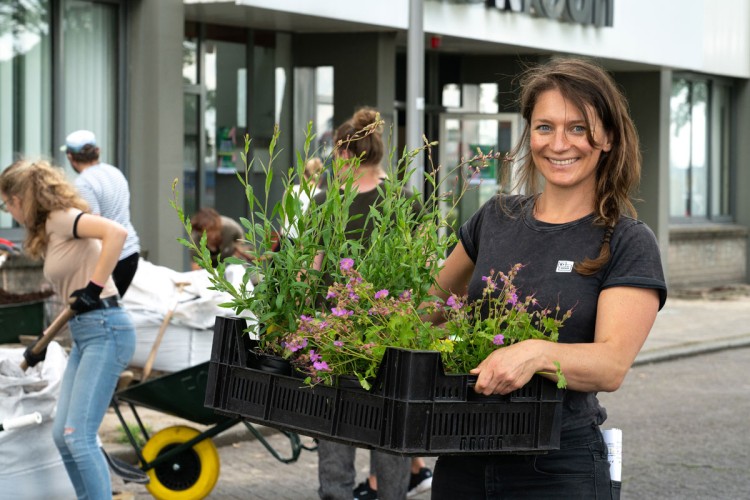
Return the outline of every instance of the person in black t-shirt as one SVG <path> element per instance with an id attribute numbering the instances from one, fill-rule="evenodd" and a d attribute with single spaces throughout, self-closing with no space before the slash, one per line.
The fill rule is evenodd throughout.
<path id="1" fill-rule="evenodd" d="M 519 263 L 524 266 L 513 281 L 525 295 L 534 294 L 540 307 L 574 311 L 559 332 L 559 343 L 531 339 L 496 350 L 470 372 L 478 376 L 475 390 L 482 394 L 507 394 L 525 385 L 536 372 L 554 379 L 558 361 L 568 383 L 563 402 L 561 448 L 543 455 L 441 456 L 436 463 L 432 487 L 432 499 L 481 498 L 610 498 L 612 487 L 606 449 L 599 427 L 607 417 L 595 396 L 598 391 L 617 391 L 643 344 L 667 295 L 657 242 L 651 230 L 638 220 L 629 196 L 640 178 L 641 161 L 637 136 L 626 101 L 609 74 L 597 65 L 581 59 L 559 58 L 526 70 L 521 80 L 520 105 L 525 127 L 521 140 L 509 157 L 520 163 L 518 185 L 526 195 L 499 195 L 487 202 L 459 229 L 459 241 L 438 277 L 435 294 L 446 300 L 450 293 L 468 296 L 469 302 L 480 297 L 485 284 L 481 278 Z"/>

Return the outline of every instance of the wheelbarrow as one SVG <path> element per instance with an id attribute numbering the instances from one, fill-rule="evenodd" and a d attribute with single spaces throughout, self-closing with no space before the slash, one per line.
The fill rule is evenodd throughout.
<path id="1" fill-rule="evenodd" d="M 302 445 L 297 433 L 282 432 L 289 439 L 291 451 L 289 456 L 283 456 L 273 448 L 253 425 L 239 418 L 227 417 L 204 407 L 209 362 L 201 364 L 130 386 L 115 393 L 112 402 L 112 406 L 139 461 L 141 470 L 148 475 L 149 481 L 146 487 L 155 498 L 174 500 L 200 499 L 208 496 L 218 479 L 220 469 L 219 454 L 211 438 L 236 425 L 243 424 L 276 459 L 283 463 L 295 462 L 303 449 L 312 451 L 316 448 Z M 150 436 L 137 410 L 138 406 L 144 407 L 202 425 L 211 427 L 202 432 L 189 426 L 179 425 L 165 428 Z M 142 447 L 138 444 L 119 407 L 122 402 L 128 405 L 146 442 Z"/>

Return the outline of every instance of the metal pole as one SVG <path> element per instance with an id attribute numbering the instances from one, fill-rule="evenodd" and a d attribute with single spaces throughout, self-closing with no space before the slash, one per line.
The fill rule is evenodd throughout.
<path id="1" fill-rule="evenodd" d="M 406 146 L 409 151 L 419 147 L 423 144 L 424 110 L 424 44 L 423 21 L 423 0 L 409 0 L 409 21 L 407 43 L 407 82 L 406 117 Z M 414 170 L 409 181 L 410 188 L 416 191 L 423 191 L 424 161 L 424 154 L 418 154 L 409 168 Z"/>

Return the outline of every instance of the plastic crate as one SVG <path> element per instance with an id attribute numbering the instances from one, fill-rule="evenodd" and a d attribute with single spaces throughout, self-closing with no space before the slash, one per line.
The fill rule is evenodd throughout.
<path id="1" fill-rule="evenodd" d="M 205 400 L 206 406 L 226 415 L 240 416 L 252 422 L 315 437 L 407 455 L 422 456 L 453 454 L 482 454 L 542 452 L 559 448 L 563 393 L 549 380 L 536 376 L 524 387 L 506 396 L 481 396 L 473 392 L 473 376 L 445 374 L 439 353 L 431 351 L 416 351 L 393 348 L 387 349 L 371 391 L 318 385 L 310 387 L 299 378 L 271 373 L 248 367 L 249 353 L 254 344 L 242 333 L 245 321 L 234 318 L 217 318 Z"/>
<path id="2" fill-rule="evenodd" d="M 44 301 L 29 302 L 0 305 L 0 343 L 19 343 L 19 335 L 39 335 L 44 331 L 45 315 Z"/>

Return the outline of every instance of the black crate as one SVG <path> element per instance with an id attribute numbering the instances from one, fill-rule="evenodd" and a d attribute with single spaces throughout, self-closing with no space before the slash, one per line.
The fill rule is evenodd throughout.
<path id="1" fill-rule="evenodd" d="M 474 454 L 540 452 L 559 448 L 562 392 L 550 380 L 536 376 L 524 387 L 506 396 L 484 397 L 473 392 L 473 376 L 445 374 L 439 352 L 388 348 L 371 391 L 322 385 L 308 386 L 299 378 L 271 373 L 248 367 L 254 343 L 243 334 L 244 320 L 217 317 L 205 402 L 206 406 L 224 414 L 241 416 L 249 421 L 320 438 L 407 455 L 422 456 L 449 454 Z"/>

